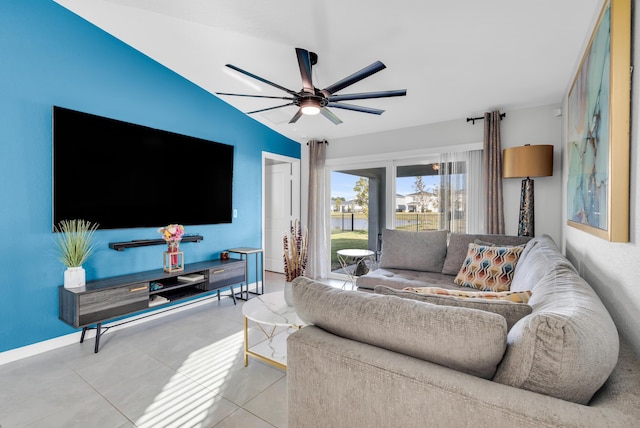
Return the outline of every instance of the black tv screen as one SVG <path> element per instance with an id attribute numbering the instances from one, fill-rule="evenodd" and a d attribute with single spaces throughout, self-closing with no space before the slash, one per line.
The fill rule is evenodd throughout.
<path id="1" fill-rule="evenodd" d="M 53 224 L 69 219 L 82 219 L 97 223 L 101 229 L 114 229 L 144 227 L 160 227 L 169 224 L 200 225 L 232 222 L 232 191 L 234 152 L 233 146 L 106 118 L 54 106 L 53 111 Z"/>

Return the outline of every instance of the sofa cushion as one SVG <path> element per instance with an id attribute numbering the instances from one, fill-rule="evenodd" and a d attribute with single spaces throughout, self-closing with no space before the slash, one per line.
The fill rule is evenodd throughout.
<path id="1" fill-rule="evenodd" d="M 553 240 L 547 235 L 535 238 L 529 242 L 521 254 L 516 271 L 514 274 L 511 289 L 515 291 L 528 290 L 534 291 L 536 286 L 548 273 L 553 268 L 562 266 L 570 270 L 575 270 L 572 264 L 558 251 L 552 250 L 557 247 Z M 538 250 L 537 245 L 543 245 Z M 530 253 L 534 256 L 529 257 Z M 547 248 L 546 252 L 543 247 Z"/>
<path id="2" fill-rule="evenodd" d="M 453 282 L 455 276 L 445 275 L 440 273 L 395 269 L 382 269 L 380 268 L 365 275 L 357 278 L 356 283 L 359 289 L 373 290 L 375 286 L 383 284 L 393 288 L 402 289 L 406 287 L 418 287 L 430 285 L 446 288 L 461 288 Z"/>
<path id="3" fill-rule="evenodd" d="M 447 253 L 442 271 L 443 274 L 452 275 L 457 275 L 466 257 L 469 244 L 474 242 L 476 239 L 491 243 L 495 245 L 504 246 L 515 246 L 527 243 L 532 238 L 505 235 L 483 234 L 471 234 L 453 233 L 450 235 Z"/>
<path id="4" fill-rule="evenodd" d="M 507 324 L 507 329 L 510 330 L 515 323 L 532 312 L 531 306 L 525 304 L 499 300 L 476 298 L 464 298 L 439 294 L 424 294 L 411 291 L 399 290 L 382 285 L 375 286 L 375 293 L 390 295 L 427 302 L 432 304 L 450 306 L 463 307 L 481 310 L 495 313 L 505 317 Z"/>
<path id="5" fill-rule="evenodd" d="M 529 303 L 533 308 L 533 313 L 515 325 L 508 334 L 508 349 L 493 380 L 512 386 L 587 405 L 593 395 L 608 378 L 617 362 L 619 345 L 617 330 L 609 314 L 593 290 L 576 272 L 549 237 L 536 238 L 523 263 L 518 265 L 519 275 L 514 278 L 514 288 L 532 287 L 532 294 Z"/>
<path id="6" fill-rule="evenodd" d="M 313 324 L 335 335 L 369 344 L 428 361 L 466 373 L 487 379 L 491 378 L 503 355 L 506 344 L 507 325 L 504 317 L 493 313 L 461 307 L 441 306 L 399 297 L 337 289 L 303 277 L 293 280 L 293 294 L 298 316 L 308 324 Z"/>
<path id="7" fill-rule="evenodd" d="M 380 268 L 405 269 L 418 271 L 437 272 L 441 272 L 447 251 L 447 230 L 420 232 L 412 232 L 397 230 L 384 229 L 382 235 L 382 251 L 380 263 Z"/>
<path id="8" fill-rule="evenodd" d="M 475 288 L 480 290 L 489 291 L 508 291 L 517 265 L 520 254 L 524 248 L 517 246 L 509 246 L 502 247 L 481 245 L 470 243 L 468 247 L 467 256 L 454 281 L 458 285 Z"/>

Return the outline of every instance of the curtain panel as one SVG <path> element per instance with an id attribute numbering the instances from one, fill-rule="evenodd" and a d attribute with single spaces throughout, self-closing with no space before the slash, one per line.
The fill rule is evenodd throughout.
<path id="1" fill-rule="evenodd" d="M 502 171 L 502 156 L 500 132 L 500 123 L 501 119 L 499 110 L 484 114 L 484 160 L 483 164 L 485 192 L 486 193 L 485 204 L 485 233 L 490 234 L 505 234 L 503 204 Z"/>
<path id="2" fill-rule="evenodd" d="M 309 236 L 308 261 L 305 276 L 315 279 L 325 278 L 328 271 L 328 266 L 326 254 L 327 250 L 327 225 L 329 209 L 327 205 L 328 196 L 326 186 L 326 169 L 325 169 L 327 141 L 312 140 L 308 142 L 309 150 L 309 178 L 308 201 L 308 228 Z"/>
<path id="3" fill-rule="evenodd" d="M 461 233 L 484 233 L 484 205 L 482 171 L 482 150 L 473 150 L 475 151 L 441 153 L 439 174 L 440 178 L 441 208 L 447 223 L 443 227 L 452 232 Z"/>

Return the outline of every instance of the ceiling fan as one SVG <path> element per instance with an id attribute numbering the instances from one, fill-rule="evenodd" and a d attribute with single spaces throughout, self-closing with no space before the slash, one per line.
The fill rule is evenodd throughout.
<path id="1" fill-rule="evenodd" d="M 215 92 L 220 95 L 291 100 L 291 102 L 281 105 L 247 112 L 247 115 L 294 105 L 300 108 L 288 123 L 294 123 L 303 115 L 314 115 L 320 113 L 336 125 L 343 122 L 326 107 L 337 108 L 378 115 L 382 114 L 384 110 L 342 103 L 341 101 L 402 96 L 406 96 L 406 89 L 337 95 L 335 93 L 353 84 L 386 68 L 382 62 L 378 61 L 321 90 L 314 86 L 312 80 L 312 66 L 316 64 L 318 58 L 316 54 L 301 48 L 295 48 L 303 86 L 299 92 L 288 89 L 242 69 L 231 64 L 226 64 L 227 67 L 288 93 L 289 97 L 268 96 Z"/>

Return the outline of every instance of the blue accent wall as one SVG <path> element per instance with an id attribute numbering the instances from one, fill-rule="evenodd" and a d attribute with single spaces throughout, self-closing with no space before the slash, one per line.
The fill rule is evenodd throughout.
<path id="1" fill-rule="evenodd" d="M 203 234 L 202 243 L 187 243 L 181 246 L 187 263 L 219 257 L 220 251 L 237 246 L 259 247 L 261 243 L 261 152 L 267 151 L 300 159 L 300 145 L 262 125 L 190 82 L 50 0 L 1 0 L 0 6 L 0 352 L 39 342 L 73 332 L 72 328 L 58 320 L 58 286 L 62 284 L 64 267 L 57 259 L 54 250 L 52 228 L 52 149 L 51 112 L 54 105 L 219 142 L 235 146 L 233 206 L 239 211 L 231 224 L 186 227 L 186 233 Z M 118 252 L 108 248 L 109 242 L 159 238 L 156 228 L 97 231 L 98 250 L 85 266 L 88 280 L 141 271 L 161 268 L 163 246 L 136 248 Z M 179 169 L 187 186 L 189 165 Z M 160 201 L 149 209 L 160 209 L 166 201 Z M 206 160 L 197 160 L 201 167 L 206 167 Z"/>

